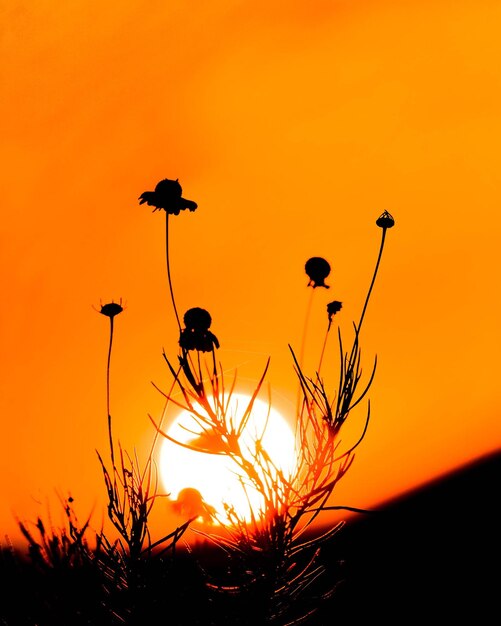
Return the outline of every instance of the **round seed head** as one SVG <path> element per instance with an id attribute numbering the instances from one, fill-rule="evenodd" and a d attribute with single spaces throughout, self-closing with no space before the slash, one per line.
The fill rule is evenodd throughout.
<path id="1" fill-rule="evenodd" d="M 328 288 L 324 281 L 326 277 L 330 274 L 331 268 L 329 263 L 323 257 L 312 257 L 305 263 L 305 270 L 310 280 L 307 286 L 312 286 L 313 288 L 320 287 Z"/>
<path id="2" fill-rule="evenodd" d="M 210 314 L 204 309 L 199 307 L 195 307 L 190 309 L 185 313 L 183 318 L 186 328 L 190 330 L 204 331 L 209 329 L 211 325 L 212 320 Z"/>

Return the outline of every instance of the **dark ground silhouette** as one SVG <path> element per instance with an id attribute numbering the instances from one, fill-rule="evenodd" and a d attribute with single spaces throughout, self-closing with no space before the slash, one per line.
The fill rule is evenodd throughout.
<path id="1" fill-rule="evenodd" d="M 469 620 L 474 626 L 501 623 L 501 512 L 500 508 L 501 452 L 477 460 L 459 470 L 385 504 L 376 513 L 353 518 L 323 551 L 323 560 L 327 568 L 325 582 L 341 580 L 332 598 L 320 606 L 315 618 L 307 623 L 319 626 L 381 622 L 385 624 L 453 624 Z M 92 587 L 93 581 L 85 571 L 55 572 L 40 577 L 29 565 L 19 566 L 5 552 L 0 560 L 0 626 L 65 626 L 115 624 L 107 618 L 100 618 L 99 596 Z M 220 620 L 218 604 L 208 603 L 199 571 L 188 561 L 179 561 L 172 576 L 154 568 L 148 575 L 147 602 L 138 617 L 126 623 L 146 626 L 163 623 L 208 626 L 261 625 L 251 617 L 255 609 L 251 597 L 229 602 L 222 599 Z M 173 605 L 173 599 L 185 617 L 173 621 L 174 614 L 180 612 Z M 166 598 L 166 583 L 170 588 L 170 598 Z M 212 606 L 210 619 L 206 611 Z M 75 605 L 82 607 L 75 613 Z"/>
<path id="2" fill-rule="evenodd" d="M 345 559 L 344 580 L 333 599 L 319 614 L 317 624 L 326 626 L 345 619 L 357 623 L 409 624 L 416 622 L 426 624 L 444 624 L 463 623 L 468 617 L 474 625 L 501 624 L 501 452 L 484 457 L 455 472 L 386 504 L 377 514 L 359 518 L 345 527 L 337 544 L 326 550 L 326 562 L 332 569 L 340 556 Z"/>

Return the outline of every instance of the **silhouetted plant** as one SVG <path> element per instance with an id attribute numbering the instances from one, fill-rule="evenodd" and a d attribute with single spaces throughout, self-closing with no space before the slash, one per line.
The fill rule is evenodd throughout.
<path id="1" fill-rule="evenodd" d="M 160 210 L 164 210 L 166 215 L 166 249 L 167 271 L 170 293 L 173 307 L 176 319 L 179 329 L 181 329 L 181 325 L 175 300 L 172 283 L 171 276 L 169 253 L 169 215 L 179 215 L 180 211 L 188 209 L 191 213 L 197 209 L 197 203 L 182 197 L 182 188 L 178 180 L 162 179 L 156 186 L 154 191 L 145 191 L 139 197 L 139 204 L 147 203 L 150 206 L 154 207 L 153 212 Z"/>
<path id="2" fill-rule="evenodd" d="M 322 257 L 310 257 L 305 264 L 305 270 L 309 278 L 308 286 L 315 288 L 321 287 L 328 288 L 330 287 L 325 284 L 325 279 L 329 276 L 331 269 L 330 264 Z"/>
<path id="3" fill-rule="evenodd" d="M 112 547 L 103 543 L 104 536 L 91 530 L 90 517 L 81 525 L 74 510 L 73 498 L 69 496 L 62 501 L 66 524 L 57 526 L 49 520 L 45 521 L 40 517 L 33 523 L 19 522 L 19 527 L 28 544 L 28 561 L 31 565 L 29 572 L 24 559 L 18 565 L 24 570 L 20 582 L 24 586 L 26 607 L 17 605 L 10 618 L 9 624 L 36 624 L 42 626 L 65 624 L 119 624 L 124 622 L 115 620 L 112 598 L 114 593 L 114 586 L 111 582 L 110 572 L 117 572 Z"/>
<path id="4" fill-rule="evenodd" d="M 321 544 L 335 535 L 343 524 L 336 525 L 324 535 L 302 541 L 301 537 L 321 512 L 334 509 L 361 510 L 354 507 L 332 506 L 329 502 L 335 487 L 351 466 L 355 450 L 364 438 L 370 415 L 369 404 L 365 425 L 357 441 L 344 450 L 340 448 L 340 432 L 350 413 L 365 397 L 374 379 L 376 359 L 370 376 L 360 391 L 362 372 L 359 340 L 363 321 L 378 270 L 387 230 L 395 223 L 387 211 L 375 221 L 384 230 L 376 265 L 359 321 L 354 327 L 355 335 L 350 353 L 345 353 L 339 329 L 340 372 L 338 389 L 329 394 L 319 373 L 333 318 L 343 307 L 336 299 L 327 305 L 328 325 L 318 370 L 313 378 L 306 376 L 294 352 L 290 347 L 302 397 L 297 416 L 297 466 L 290 475 L 283 472 L 261 443 L 263 437 L 256 436 L 252 450 L 242 445 L 242 436 L 267 373 L 269 359 L 240 420 L 236 422 L 229 409 L 231 397 L 237 385 L 236 376 L 227 388 L 221 365 L 217 366 L 215 352 L 220 343 L 208 330 L 212 320 L 208 312 L 200 308 L 191 309 L 184 315 L 185 329 L 180 328 L 178 368 L 163 354 L 182 400 L 177 400 L 172 392 L 163 393 L 168 401 L 188 413 L 193 418 L 193 440 L 187 444 L 175 439 L 152 420 L 158 432 L 170 441 L 197 452 L 224 455 L 232 460 L 244 491 L 256 490 L 262 498 L 259 509 L 251 508 L 251 519 L 246 519 L 227 502 L 225 519 L 214 513 L 224 532 L 200 532 L 225 551 L 231 561 L 231 574 L 227 582 L 210 581 L 211 589 L 238 597 L 244 604 L 248 622 L 290 624 L 306 619 L 314 610 L 313 604 L 298 612 L 298 599 L 324 571 L 318 560 Z M 309 288 L 330 287 L 324 282 L 332 269 L 323 257 L 312 257 L 305 264 Z M 172 285 L 169 277 L 172 300 L 175 307 Z"/>
<path id="5" fill-rule="evenodd" d="M 333 390 L 327 386 L 322 375 L 325 353 L 334 318 L 343 309 L 343 302 L 334 299 L 327 304 L 326 331 L 316 372 L 307 375 L 302 362 L 313 296 L 309 301 L 299 358 L 290 344 L 289 348 L 299 391 L 295 428 L 296 455 L 294 467 L 284 470 L 263 444 L 267 423 L 248 442 L 243 436 L 265 382 L 270 361 L 268 357 L 254 389 L 238 417 L 233 412 L 231 401 L 239 385 L 236 373 L 229 381 L 215 355 L 221 344 L 212 330 L 212 315 L 203 307 L 192 307 L 179 317 L 173 286 L 169 248 L 169 217 L 199 208 L 196 202 L 184 198 L 179 180 L 165 179 L 139 196 L 139 202 L 165 212 L 166 267 L 170 297 L 178 329 L 177 363 L 162 352 L 172 381 L 167 392 L 155 385 L 167 402 L 160 420 L 149 417 L 154 426 L 152 446 L 144 464 L 115 442 L 110 405 L 110 374 L 115 317 L 124 311 L 123 301 L 103 304 L 98 311 L 109 319 L 110 327 L 106 367 L 106 397 L 109 461 L 97 450 L 108 498 L 107 516 L 116 534 L 113 538 L 104 526 L 98 531 L 91 530 L 90 517 L 80 526 L 70 496 L 63 503 L 67 526 L 57 529 L 38 518 L 32 528 L 24 522 L 19 526 L 28 544 L 29 557 L 38 572 L 60 583 L 75 606 L 60 611 L 57 622 L 51 603 L 62 603 L 57 592 L 44 602 L 41 596 L 29 619 L 40 626 L 62 624 L 148 624 L 169 611 L 169 623 L 210 626 L 214 624 L 287 626 L 312 622 L 319 603 L 332 595 L 336 585 L 325 579 L 321 550 L 343 527 L 342 521 L 321 532 L 314 523 L 327 510 L 363 510 L 332 501 L 336 486 L 352 465 L 356 450 L 366 435 L 370 417 L 370 403 L 368 399 L 364 423 L 355 440 L 345 443 L 341 438 L 346 421 L 367 397 L 375 376 L 377 357 L 367 377 L 363 377 L 360 341 L 362 327 L 380 265 L 388 230 L 396 223 L 387 210 L 375 222 L 383 231 L 377 260 L 358 322 L 353 324 L 353 337 L 348 351 L 338 325 L 338 381 Z M 160 494 L 154 456 L 159 436 L 193 451 L 230 458 L 248 503 L 249 515 L 245 515 L 228 501 L 223 512 L 214 508 L 196 489 L 188 488 L 179 493 L 174 506 L 185 522 L 160 538 L 151 537 L 151 512 L 158 499 L 170 494 Z M 223 566 L 178 559 L 177 545 L 190 527 L 225 557 Z M 193 438 L 187 443 L 172 437 L 162 425 L 168 405 L 179 408 L 191 415 Z M 310 257 L 304 267 L 312 293 L 331 288 L 325 281 L 331 272 L 331 264 L 322 257 Z M 77 580 L 76 573 L 87 576 L 92 592 L 86 605 L 66 588 Z M 205 527 L 192 527 L 196 519 L 205 521 Z M 251 494 L 259 495 L 257 505 Z"/>
<path id="6" fill-rule="evenodd" d="M 149 594 L 146 583 L 148 579 L 148 562 L 173 551 L 177 543 L 188 528 L 192 520 L 188 520 L 171 532 L 156 540 L 151 537 L 149 525 L 150 514 L 158 495 L 158 477 L 153 462 L 153 446 L 142 470 L 137 455 L 132 456 L 119 445 L 118 463 L 115 457 L 115 445 L 113 436 L 110 406 L 110 368 L 115 316 L 124 311 L 122 306 L 112 302 L 101 307 L 100 313 L 108 317 L 110 321 L 109 345 L 106 371 L 107 379 L 106 393 L 107 397 L 108 427 L 111 469 L 108 468 L 99 451 L 97 454 L 101 465 L 108 497 L 107 513 L 109 518 L 119 535 L 118 539 L 111 542 L 103 531 L 99 537 L 101 548 L 105 552 L 108 563 L 112 562 L 114 566 L 110 571 L 110 579 L 115 587 L 124 597 L 122 618 L 129 623 L 134 623 L 144 617 L 144 611 L 149 602 Z"/>

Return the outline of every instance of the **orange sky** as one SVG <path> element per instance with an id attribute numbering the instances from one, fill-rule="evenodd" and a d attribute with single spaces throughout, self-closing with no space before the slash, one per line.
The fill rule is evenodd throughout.
<path id="1" fill-rule="evenodd" d="M 329 294 L 314 292 L 318 302 L 308 334 L 307 363 L 316 364 L 325 331 L 324 305 L 330 298 L 344 301 L 338 320 L 349 339 L 352 321 L 359 317 L 381 236 L 373 221 L 385 208 L 395 216 L 361 342 L 368 373 L 375 353 L 380 361 L 371 394 L 372 422 L 354 465 L 339 487 L 340 498 L 352 506 L 370 506 L 501 446 L 500 387 L 498 382 L 500 229 L 501 61 L 501 5 L 495 1 L 321 1 L 281 3 L 276 1 L 142 2 L 101 3 L 78 0 L 56 6 L 48 0 L 12 0 L 1 8 L 2 221 L 0 227 L 1 282 L 4 304 L 0 311 L 0 346 L 2 351 L 0 469 L 3 480 L 0 514 L 3 535 L 16 535 L 15 514 L 24 519 L 45 513 L 56 492 L 72 492 L 83 518 L 95 503 L 98 517 L 105 493 L 95 450 L 106 450 L 105 372 L 108 324 L 92 307 L 122 296 L 128 308 L 117 320 L 112 369 L 112 410 L 117 435 L 126 448 L 147 451 L 153 432 L 147 414 L 158 415 L 164 401 L 151 382 L 167 388 L 169 376 L 161 351 L 176 355 L 177 329 L 168 298 L 164 250 L 164 216 L 138 204 L 137 197 L 163 177 L 179 178 L 186 197 L 198 201 L 198 211 L 172 219 L 172 268 L 179 309 L 201 306 L 209 310 L 222 347 L 217 354 L 227 370 L 237 368 L 243 384 L 255 382 L 271 355 L 268 383 L 279 406 L 294 402 L 296 385 L 287 343 L 299 349 L 309 294 L 303 267 L 309 256 L 324 256 L 332 265 Z M 335 340 L 323 365 L 338 363 Z"/>

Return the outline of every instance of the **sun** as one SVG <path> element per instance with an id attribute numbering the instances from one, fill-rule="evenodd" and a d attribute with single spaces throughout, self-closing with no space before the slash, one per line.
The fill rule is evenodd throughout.
<path id="1" fill-rule="evenodd" d="M 160 475 L 163 486 L 178 513 L 187 517 L 198 515 L 200 521 L 214 520 L 212 512 L 223 522 L 228 522 L 224 505 L 232 506 L 240 518 L 248 520 L 263 508 L 262 498 L 254 488 L 243 487 L 239 479 L 239 469 L 233 461 L 225 455 L 212 454 L 188 449 L 165 438 L 160 448 L 159 463 Z M 241 437 L 240 444 L 248 460 L 253 460 L 251 451 L 255 449 L 255 441 L 260 438 L 262 446 L 270 456 L 276 469 L 287 475 L 293 472 L 296 462 L 294 431 L 287 419 L 277 410 L 261 400 L 255 399 L 251 415 Z M 185 444 L 196 443 L 203 436 L 205 447 L 211 448 L 206 434 L 202 434 L 202 428 L 188 411 L 182 410 L 166 431 L 170 437 Z M 251 400 L 249 395 L 233 393 L 228 403 L 227 415 L 232 417 L 234 424 L 241 423 L 243 413 Z"/>

